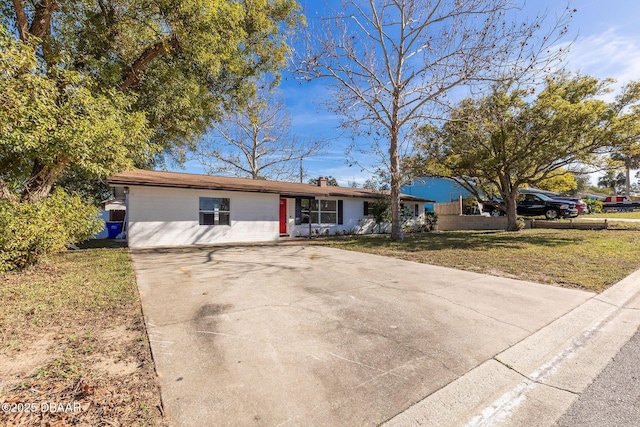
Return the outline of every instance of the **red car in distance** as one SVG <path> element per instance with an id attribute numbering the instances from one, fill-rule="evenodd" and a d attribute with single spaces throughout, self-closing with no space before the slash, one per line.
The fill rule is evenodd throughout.
<path id="1" fill-rule="evenodd" d="M 556 196 L 551 197 L 555 200 L 559 200 L 566 201 L 573 203 L 575 203 L 576 207 L 577 210 L 578 208 L 578 214 L 588 214 L 589 210 L 588 206 L 582 199 L 570 197 Z"/>

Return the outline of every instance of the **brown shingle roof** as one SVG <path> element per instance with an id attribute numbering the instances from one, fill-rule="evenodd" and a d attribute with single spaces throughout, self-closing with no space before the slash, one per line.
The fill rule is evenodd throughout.
<path id="1" fill-rule="evenodd" d="M 367 189 L 329 186 L 324 187 L 308 184 L 238 178 L 218 176 L 211 176 L 185 173 L 138 170 L 123 172 L 109 178 L 108 183 L 112 186 L 132 186 L 137 185 L 146 186 L 203 189 L 252 192 L 279 194 L 284 197 L 340 197 L 377 198 L 381 197 L 380 192 Z M 405 201 L 428 202 L 432 201 L 414 196 L 402 194 L 401 199 Z"/>

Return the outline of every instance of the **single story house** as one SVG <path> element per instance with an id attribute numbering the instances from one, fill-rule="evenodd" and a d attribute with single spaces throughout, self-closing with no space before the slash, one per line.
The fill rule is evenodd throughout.
<path id="1" fill-rule="evenodd" d="M 125 200 L 126 212 L 124 226 L 130 247 L 176 246 L 181 245 L 273 241 L 283 236 L 306 236 L 310 234 L 361 233 L 373 232 L 374 223 L 369 211 L 369 203 L 385 195 L 375 191 L 364 189 L 327 186 L 324 178 L 319 179 L 317 185 L 169 172 L 135 170 L 118 174 L 108 179 L 109 185 L 115 189 L 116 198 Z M 423 204 L 429 200 L 409 195 L 402 195 L 403 208 L 410 217 L 417 219 L 424 215 Z"/>
<path id="2" fill-rule="evenodd" d="M 403 194 L 412 195 L 418 197 L 433 200 L 425 204 L 425 208 L 429 211 L 434 211 L 433 203 L 446 203 L 458 200 L 461 195 L 462 198 L 475 197 L 470 192 L 453 179 L 441 177 L 421 177 L 412 180 L 408 183 L 402 186 L 401 191 Z"/>

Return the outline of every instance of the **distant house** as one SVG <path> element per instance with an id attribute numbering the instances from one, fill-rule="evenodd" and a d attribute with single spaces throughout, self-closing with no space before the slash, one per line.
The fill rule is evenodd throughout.
<path id="1" fill-rule="evenodd" d="M 116 197 L 125 201 L 127 211 L 124 227 L 130 247 L 178 246 L 183 245 L 243 242 L 276 241 L 282 236 L 306 236 L 310 234 L 330 234 L 347 232 L 362 233 L 371 232 L 374 226 L 373 219 L 369 211 L 369 204 L 385 194 L 365 189 L 326 186 L 326 179 L 320 178 L 317 185 L 155 171 L 135 170 L 110 177 L 108 183 L 115 189 Z M 415 218 L 421 217 L 424 213 L 421 207 L 427 200 L 413 195 L 401 195 L 405 211 Z"/>
<path id="2" fill-rule="evenodd" d="M 451 178 L 429 177 L 420 177 L 412 180 L 401 188 L 401 193 L 435 201 L 435 203 L 445 203 L 455 201 L 461 196 L 464 198 L 469 197 L 475 197 L 467 190 Z M 433 211 L 433 206 L 434 202 L 427 202 L 424 206 L 429 211 Z"/>

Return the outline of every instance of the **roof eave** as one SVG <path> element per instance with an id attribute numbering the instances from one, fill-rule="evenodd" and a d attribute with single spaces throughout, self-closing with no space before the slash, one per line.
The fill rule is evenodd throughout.
<path id="1" fill-rule="evenodd" d="M 120 179 L 116 176 L 107 179 L 107 183 L 112 186 L 138 186 L 168 188 L 177 188 L 207 190 L 212 190 L 272 194 L 278 194 L 283 197 L 288 197 L 292 198 L 301 197 L 305 198 L 334 197 L 363 198 L 376 199 L 388 196 L 387 194 L 379 193 L 362 193 L 350 194 L 340 191 L 331 191 L 332 187 L 321 187 L 327 191 L 321 192 L 311 192 L 283 190 L 263 188 L 242 188 L 229 185 L 223 187 L 216 185 L 177 183 L 160 182 L 141 179 L 133 180 Z M 414 196 L 401 194 L 401 200 L 425 203 L 433 203 L 434 201 L 424 199 Z"/>

